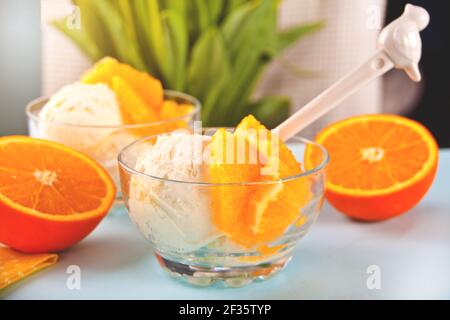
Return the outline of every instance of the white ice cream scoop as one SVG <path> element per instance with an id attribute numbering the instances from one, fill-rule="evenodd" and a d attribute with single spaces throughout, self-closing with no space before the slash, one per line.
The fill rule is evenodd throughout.
<path id="1" fill-rule="evenodd" d="M 378 40 L 379 50 L 367 61 L 355 70 L 344 77 L 317 97 L 280 125 L 274 130 L 284 142 L 333 109 L 372 80 L 384 74 L 394 68 L 403 69 L 413 81 L 420 82 L 421 76 L 418 65 L 422 55 L 422 43 L 420 35 L 420 31 L 424 30 L 428 25 L 430 20 L 430 16 L 424 8 L 408 4 L 405 9 L 403 15 L 384 28 L 381 33 Z"/>

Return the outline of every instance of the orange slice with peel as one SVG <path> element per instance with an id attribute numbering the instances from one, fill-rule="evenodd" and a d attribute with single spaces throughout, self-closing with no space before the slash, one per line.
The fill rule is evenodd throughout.
<path id="1" fill-rule="evenodd" d="M 285 178 L 296 174 L 301 173 L 300 164 L 286 145 L 282 141 L 263 125 L 253 116 L 249 115 L 240 122 L 235 131 L 235 134 L 245 139 L 259 151 L 259 159 L 262 165 L 272 169 L 273 172 L 267 171 L 273 179 Z"/>
<path id="2" fill-rule="evenodd" d="M 160 117 L 162 120 L 166 120 L 165 126 L 167 131 L 172 131 L 177 129 L 186 128 L 188 127 L 187 118 L 183 116 L 187 116 L 193 112 L 195 106 L 188 104 L 180 104 L 175 101 L 171 100 L 166 100 L 163 104 L 160 113 Z"/>
<path id="3" fill-rule="evenodd" d="M 438 162 L 438 146 L 430 132 L 422 125 L 412 120 L 403 117 L 392 115 L 365 115 L 350 118 L 334 124 L 323 130 L 317 137 L 317 142 L 323 145 L 329 152 L 331 159 L 328 169 L 327 198 L 332 205 L 345 214 L 353 218 L 369 221 L 384 220 L 401 214 L 409 210 L 418 204 L 432 184 L 436 173 Z M 307 163 L 314 161 L 317 155 L 310 151 L 305 158 Z"/>
<path id="4" fill-rule="evenodd" d="M 246 245 L 270 243 L 282 235 L 290 225 L 301 220 L 301 209 L 311 200 L 310 182 L 306 177 L 272 184 L 259 184 L 249 198 L 249 206 L 245 223 L 250 227 L 250 232 L 242 235 L 241 242 Z M 242 120 L 236 129 L 236 135 L 244 137 L 251 146 L 258 148 L 260 158 L 266 158 L 261 164 L 262 175 L 258 178 L 263 181 L 270 180 L 277 181 L 281 179 L 291 177 L 302 173 L 301 165 L 286 145 L 275 135 L 252 116 L 248 116 Z"/>
<path id="5" fill-rule="evenodd" d="M 155 122 L 159 120 L 157 113 L 150 107 L 144 101 L 128 83 L 122 78 L 118 76 L 114 76 L 112 80 L 112 88 L 116 95 L 120 105 L 123 122 L 126 124 L 143 124 Z"/>
<path id="6" fill-rule="evenodd" d="M 213 206 L 213 210 L 217 227 L 229 236 L 233 241 L 246 247 L 265 246 L 280 237 L 289 226 L 301 218 L 301 208 L 305 206 L 310 199 L 310 182 L 304 179 L 295 179 L 291 181 L 281 182 L 280 179 L 296 175 L 302 173 L 300 165 L 287 147 L 251 115 L 242 121 L 235 131 L 234 135 L 227 133 L 230 140 L 243 141 L 247 144 L 246 150 L 257 150 L 259 155 L 256 164 L 248 164 L 232 165 L 219 162 L 211 165 L 209 171 L 213 182 L 260 182 L 264 181 L 269 183 L 223 186 L 216 187 L 220 190 L 216 198 L 219 205 Z M 227 148 L 219 142 L 225 134 L 219 130 L 213 137 L 212 159 L 221 158 L 213 153 L 216 149 L 223 153 L 222 148 Z"/>
<path id="7" fill-rule="evenodd" d="M 93 230 L 107 213 L 111 206 L 116 194 L 113 181 L 102 167 L 85 155 L 57 143 L 20 136 L 8 136 L 0 138 L 0 242 L 17 250 L 30 253 L 53 252 L 62 250 L 71 246 L 81 240 Z"/>
<path id="8" fill-rule="evenodd" d="M 239 238 L 239 234 L 245 227 L 245 222 L 244 217 L 246 214 L 248 198 L 253 189 L 250 185 L 235 185 L 234 183 L 253 181 L 257 180 L 259 176 L 259 165 L 255 164 L 239 164 L 237 160 L 237 154 L 238 146 L 236 137 L 231 133 L 222 128 L 213 135 L 210 146 L 211 150 L 210 159 L 210 163 L 208 167 L 211 181 L 223 185 L 213 186 L 211 189 L 213 220 L 217 227 L 232 238 Z M 247 143 L 247 152 L 249 152 Z"/>
<path id="9" fill-rule="evenodd" d="M 160 114 L 161 119 L 168 120 L 181 118 L 193 112 L 194 108 L 194 106 L 189 104 L 180 104 L 175 101 L 171 100 L 167 100 L 163 103 Z"/>
<path id="10" fill-rule="evenodd" d="M 104 83 L 113 88 L 113 80 L 116 76 L 120 77 L 131 86 L 147 105 L 157 110 L 161 107 L 164 96 L 163 87 L 160 81 L 154 78 L 148 74 L 137 70 L 126 64 L 121 63 L 115 59 L 110 57 L 105 57 L 95 64 L 93 68 L 84 74 L 81 80 L 82 83 L 89 84 Z"/>

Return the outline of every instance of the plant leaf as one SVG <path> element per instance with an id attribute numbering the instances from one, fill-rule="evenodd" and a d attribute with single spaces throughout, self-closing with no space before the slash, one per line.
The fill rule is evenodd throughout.
<path id="1" fill-rule="evenodd" d="M 199 30 L 202 32 L 208 28 L 211 22 L 209 8 L 207 2 L 207 0 L 192 0 L 190 1 L 194 1 L 197 13 L 197 17 L 199 24 Z"/>
<path id="2" fill-rule="evenodd" d="M 319 30 L 323 28 L 325 24 L 322 22 L 316 22 L 312 23 L 293 27 L 283 31 L 278 34 L 278 41 L 276 51 L 277 55 L 299 40 L 310 34 Z"/>
<path id="3" fill-rule="evenodd" d="M 162 76 L 159 71 L 156 64 L 156 59 L 151 49 L 150 38 L 149 31 L 150 33 L 150 26 L 149 22 L 148 13 L 147 0 L 134 0 L 130 2 L 133 16 L 133 19 L 136 26 L 136 36 L 138 43 L 138 47 L 148 72 L 149 72 L 154 76 L 162 80 Z"/>
<path id="4" fill-rule="evenodd" d="M 135 45 L 135 41 L 129 38 L 129 34 L 127 34 L 125 24 L 118 9 L 119 7 L 113 5 L 107 0 L 97 0 L 92 2 L 93 6 L 99 14 L 99 18 L 103 21 L 103 24 L 108 33 L 115 50 L 115 57 L 124 62 L 132 65 L 138 68 L 143 68 L 142 61 L 139 61 Z"/>
<path id="5" fill-rule="evenodd" d="M 174 89 L 181 91 L 185 89 L 186 77 L 186 66 L 188 50 L 188 35 L 183 20 L 176 11 L 166 10 L 161 14 L 161 17 L 165 35 L 165 39 L 167 44 L 167 55 L 170 56 L 170 60 L 172 65 L 172 73 L 168 79 L 166 79 L 169 86 Z"/>
<path id="6" fill-rule="evenodd" d="M 288 97 L 269 96 L 264 98 L 257 102 L 250 105 L 248 109 L 251 113 L 255 116 L 266 126 L 271 129 L 276 127 L 286 119 L 288 118 L 290 111 L 290 105 L 291 103 Z"/>
<path id="7" fill-rule="evenodd" d="M 88 35 L 93 39 L 94 39 L 97 46 L 102 53 L 103 56 L 117 56 L 115 49 L 110 36 L 106 27 L 102 22 L 96 7 L 91 0 L 73 0 L 73 2 L 76 6 L 80 8 L 81 20 L 81 24 L 82 32 Z"/>
<path id="8" fill-rule="evenodd" d="M 211 23 L 215 24 L 219 23 L 223 10 L 224 4 L 225 4 L 224 0 L 217 0 L 209 1 L 211 0 L 207 1 L 206 2 L 206 3 L 208 10 L 209 15 L 209 19 Z"/>
<path id="9" fill-rule="evenodd" d="M 233 23 L 233 27 L 227 27 L 227 30 L 237 30 L 232 34 L 227 35 L 227 46 L 229 50 L 232 63 L 233 73 L 232 77 L 233 81 L 228 84 L 226 89 L 223 104 L 227 110 L 228 116 L 233 122 L 237 122 L 245 111 L 249 98 L 264 67 L 270 60 L 271 55 L 270 51 L 274 49 L 277 41 L 276 36 L 276 21 L 278 5 L 278 0 L 262 0 L 257 2 L 257 6 L 238 19 Z M 223 28 L 230 25 L 224 23 Z M 243 10 L 242 7 L 237 10 Z"/>
<path id="10" fill-rule="evenodd" d="M 130 59 L 135 67 L 142 71 L 146 69 L 144 61 L 140 53 L 139 43 L 137 37 L 136 30 L 136 26 L 133 13 L 132 6 L 131 2 L 127 0 L 117 0 L 117 5 L 120 13 L 123 20 L 122 24 L 125 29 L 125 32 L 127 36 L 130 49 L 130 54 L 129 52 Z"/>
<path id="11" fill-rule="evenodd" d="M 226 0 L 226 5 L 227 15 L 228 15 L 238 8 L 242 5 L 243 5 L 250 2 L 255 2 L 251 0 Z"/>
<path id="12" fill-rule="evenodd" d="M 80 30 L 72 29 L 67 26 L 67 21 L 65 17 L 61 19 L 52 21 L 51 24 L 63 33 L 75 43 L 92 61 L 96 61 L 102 57 L 102 52 L 97 46 L 95 42 L 88 35 L 88 34 Z"/>
<path id="13" fill-rule="evenodd" d="M 239 31 L 242 27 L 244 23 L 254 11 L 257 7 L 257 2 L 251 2 L 243 5 L 229 14 L 224 21 L 221 27 L 223 33 L 226 41 L 231 43 L 234 37 Z"/>
<path id="14" fill-rule="evenodd" d="M 166 54 L 167 46 L 164 29 L 161 18 L 161 14 L 157 0 L 147 0 L 149 28 L 147 33 L 149 44 L 155 60 L 155 65 L 159 70 L 163 81 L 165 85 L 173 71 L 171 62 Z"/>
<path id="15" fill-rule="evenodd" d="M 213 115 L 213 109 L 223 89 L 230 78 L 230 67 L 225 42 L 219 30 L 215 27 L 211 27 L 202 35 L 194 46 L 188 72 L 188 92 L 197 97 L 203 102 L 202 116 L 207 125 L 211 122 L 215 115 Z"/>

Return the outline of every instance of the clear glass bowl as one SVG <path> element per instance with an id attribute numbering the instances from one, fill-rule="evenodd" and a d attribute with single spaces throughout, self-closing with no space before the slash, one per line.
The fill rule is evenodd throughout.
<path id="1" fill-rule="evenodd" d="M 103 166 L 111 176 L 115 182 L 118 190 L 120 190 L 120 182 L 117 164 L 117 157 L 119 153 L 123 148 L 131 143 L 144 137 L 172 131 L 179 128 L 192 127 L 194 122 L 199 119 L 201 107 L 200 102 L 192 96 L 179 92 L 166 90 L 164 93 L 165 100 L 172 100 L 182 104 L 192 104 L 194 108 L 192 112 L 182 117 L 145 124 L 113 126 L 89 126 L 45 121 L 39 117 L 41 111 L 44 106 L 48 102 L 49 98 L 39 98 L 31 102 L 26 109 L 28 120 L 29 135 L 32 137 L 58 142 L 73 148 L 90 156 Z M 121 204 L 122 198 L 119 191 L 116 200 Z"/>
<path id="2" fill-rule="evenodd" d="M 328 162 L 328 154 L 323 147 L 311 141 L 297 137 L 290 139 L 287 144 L 298 161 L 304 163 L 305 149 L 315 153 L 315 163 L 309 163 L 307 168 L 303 164 L 303 173 L 277 181 L 246 182 L 222 184 L 203 182 L 180 181 L 170 180 L 146 174 L 135 169 L 139 159 L 152 144 L 156 141 L 157 137 L 147 137 L 128 146 L 119 155 L 119 167 L 123 197 L 131 218 L 145 238 L 150 241 L 161 267 L 173 277 L 197 286 L 208 286 L 217 283 L 223 286 L 238 287 L 260 280 L 265 280 L 284 268 L 291 258 L 295 245 L 307 232 L 316 219 L 322 206 L 325 188 L 325 168 Z M 289 226 L 285 228 L 270 242 L 257 243 L 253 246 L 243 245 L 216 229 L 212 205 L 218 201 L 228 206 L 230 213 L 240 211 L 243 192 L 262 192 L 276 189 L 281 184 L 291 191 L 289 195 L 303 200 L 301 209 L 290 214 Z M 206 129 L 204 135 L 212 135 L 217 129 Z"/>

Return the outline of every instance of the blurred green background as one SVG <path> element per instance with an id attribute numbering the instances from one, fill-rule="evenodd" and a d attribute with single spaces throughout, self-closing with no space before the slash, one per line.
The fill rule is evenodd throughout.
<path id="1" fill-rule="evenodd" d="M 274 127 L 287 118 L 290 112 L 290 100 L 286 97 L 276 95 L 257 100 L 253 99 L 253 93 L 266 67 L 277 57 L 301 39 L 322 28 L 324 24 L 320 21 L 292 26 L 279 31 L 279 12 L 281 1 L 277 0 L 194 0 L 190 1 L 170 0 L 94 0 L 70 0 L 78 10 L 78 14 L 70 14 L 53 22 L 54 26 L 68 37 L 94 62 L 106 56 L 111 56 L 136 68 L 149 73 L 163 82 L 164 88 L 184 92 L 196 97 L 202 102 L 202 121 L 205 126 L 236 126 L 245 115 L 253 114 L 269 127 Z"/>

